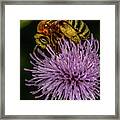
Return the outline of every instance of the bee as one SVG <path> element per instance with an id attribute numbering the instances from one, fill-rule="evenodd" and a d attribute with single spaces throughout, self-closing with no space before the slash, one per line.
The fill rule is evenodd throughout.
<path id="1" fill-rule="evenodd" d="M 81 20 L 68 20 L 63 22 L 62 22 L 60 26 L 61 33 L 62 32 L 66 37 L 70 38 L 73 42 L 78 43 L 81 41 L 79 40 L 85 40 L 89 38 L 90 36 L 90 31 L 87 25 Z"/>
<path id="2" fill-rule="evenodd" d="M 53 47 L 52 48 L 56 49 L 57 45 L 58 42 L 56 38 L 58 38 L 58 36 L 61 37 L 60 34 L 57 21 L 55 20 L 43 20 L 39 22 L 37 26 L 37 34 L 35 34 L 34 39 L 35 37 L 36 44 L 42 48 L 45 49 L 47 44 L 51 44 L 49 45 Z"/>
<path id="3" fill-rule="evenodd" d="M 38 23 L 37 28 L 37 32 L 34 37 L 37 45 L 44 49 L 46 48 L 47 44 L 51 44 L 49 45 L 55 50 L 59 49 L 58 42 L 59 39 L 57 38 L 64 38 L 68 39 L 67 38 L 74 42 L 76 44 L 77 44 L 81 41 L 79 40 L 84 40 L 88 39 L 90 35 L 90 31 L 87 25 L 81 20 L 42 20 Z"/>

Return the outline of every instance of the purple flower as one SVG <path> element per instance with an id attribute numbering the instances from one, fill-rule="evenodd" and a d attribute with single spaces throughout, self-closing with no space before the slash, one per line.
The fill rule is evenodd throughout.
<path id="1" fill-rule="evenodd" d="M 32 79 L 28 80 L 26 80 L 26 85 L 36 89 L 31 92 L 35 97 L 37 99 L 42 99 L 40 98 L 55 100 L 99 100 L 100 98 L 100 60 L 98 52 L 99 52 L 99 42 L 91 37 L 91 40 L 87 40 L 83 42 L 83 41 L 76 45 L 72 42 L 68 42 L 67 40 L 63 40 L 65 41 L 58 44 L 60 45 L 61 53 L 60 52 L 57 56 L 50 46 L 47 47 L 47 50 L 51 56 L 52 57 L 47 57 L 47 55 L 38 48 L 37 47 L 36 52 L 34 50 L 33 54 L 30 54 L 31 58 L 31 59 L 30 63 L 34 66 L 33 67 L 32 69 L 25 69 L 26 71 L 30 71 L 32 75 Z M 43 55 L 44 59 L 40 59 L 39 55 Z"/>

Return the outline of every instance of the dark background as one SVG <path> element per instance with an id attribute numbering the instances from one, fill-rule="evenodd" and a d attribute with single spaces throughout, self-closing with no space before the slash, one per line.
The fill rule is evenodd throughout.
<path id="1" fill-rule="evenodd" d="M 36 20 L 29 21 L 31 20 L 21 20 L 20 23 L 20 100 L 34 100 L 34 96 L 30 93 L 28 93 L 32 90 L 29 87 L 25 86 L 25 79 L 29 79 L 28 80 L 31 78 L 31 74 L 29 74 L 29 72 L 24 71 L 24 68 L 29 68 L 29 69 L 33 67 L 31 66 L 30 61 L 30 57 L 29 55 L 33 50 L 36 44 L 34 38 L 35 33 L 36 35 L 37 29 L 37 24 L 40 22 Z M 95 39 L 100 40 L 100 21 L 98 20 L 83 20 L 88 26 L 91 32 L 92 33 L 93 33 Z"/>

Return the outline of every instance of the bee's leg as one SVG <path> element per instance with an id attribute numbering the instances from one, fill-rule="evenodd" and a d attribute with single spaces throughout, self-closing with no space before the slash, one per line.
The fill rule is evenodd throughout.
<path id="1" fill-rule="evenodd" d="M 85 40 L 85 36 L 81 34 L 79 34 L 80 39 Z"/>
<path id="2" fill-rule="evenodd" d="M 51 34 L 51 40 L 50 41 L 52 46 L 54 46 L 53 36 Z"/>
<path id="3" fill-rule="evenodd" d="M 55 34 L 53 37 L 53 41 L 54 45 L 53 46 L 56 54 L 58 51 L 58 38 Z"/>

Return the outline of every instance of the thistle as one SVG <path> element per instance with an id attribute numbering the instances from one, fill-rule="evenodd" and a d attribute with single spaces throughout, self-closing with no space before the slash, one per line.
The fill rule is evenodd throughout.
<path id="1" fill-rule="evenodd" d="M 30 63 L 33 65 L 32 69 L 24 69 L 32 74 L 32 78 L 30 80 L 26 80 L 26 85 L 30 87 L 35 87 L 35 90 L 31 91 L 31 94 L 33 94 L 37 100 L 43 98 L 47 100 L 95 100 L 99 100 L 100 98 L 100 60 L 98 52 L 99 52 L 99 42 L 93 38 L 89 39 L 91 40 L 87 40 L 83 41 L 76 45 L 70 40 L 69 42 L 66 40 L 62 40 L 65 42 L 59 42 L 60 50 L 61 48 L 61 54 L 60 52 L 57 56 L 55 53 L 49 45 L 47 46 L 47 50 L 51 57 L 49 57 L 43 52 L 38 48 L 31 54 L 30 55 L 31 59 Z M 39 55 L 43 55 L 44 59 L 40 59 Z"/>

